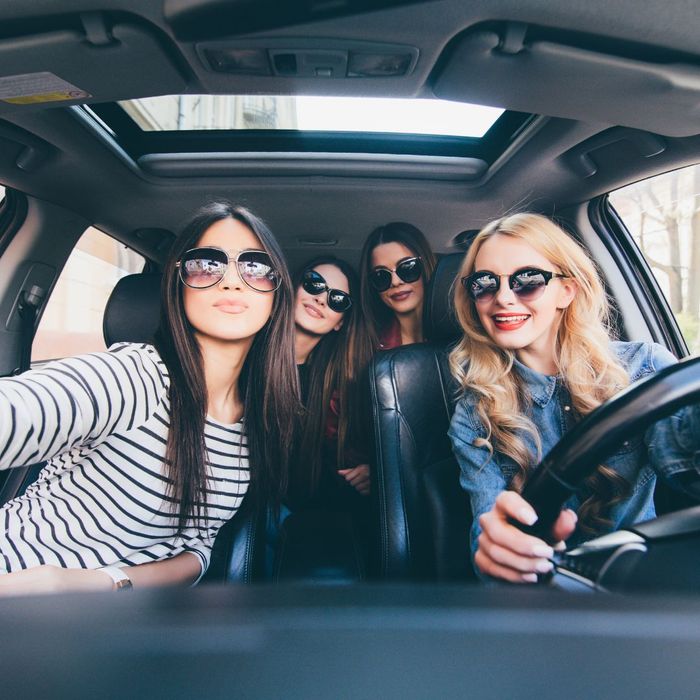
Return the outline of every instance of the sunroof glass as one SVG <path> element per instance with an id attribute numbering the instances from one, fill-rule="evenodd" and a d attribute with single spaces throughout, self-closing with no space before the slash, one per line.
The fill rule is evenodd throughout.
<path id="1" fill-rule="evenodd" d="M 399 133 L 469 137 L 481 138 L 503 113 L 503 109 L 442 100 L 299 96 L 235 96 L 188 95 L 149 98 L 125 101 L 119 103 L 143 131 L 174 131 L 246 129 Z"/>

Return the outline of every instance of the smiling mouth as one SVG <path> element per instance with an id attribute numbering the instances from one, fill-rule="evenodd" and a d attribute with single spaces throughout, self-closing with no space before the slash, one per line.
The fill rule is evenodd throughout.
<path id="1" fill-rule="evenodd" d="M 531 316 L 523 313 L 522 315 L 496 315 L 492 316 L 493 324 L 500 330 L 514 330 L 520 328 Z"/>

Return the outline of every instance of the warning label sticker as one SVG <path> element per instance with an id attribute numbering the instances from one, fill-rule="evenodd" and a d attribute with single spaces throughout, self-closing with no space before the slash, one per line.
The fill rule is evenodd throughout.
<path id="1" fill-rule="evenodd" d="M 38 103 L 76 100 L 91 97 L 89 93 L 67 82 L 50 72 L 38 72 L 28 74 L 0 77 L 0 100 L 14 104 L 34 104 Z"/>

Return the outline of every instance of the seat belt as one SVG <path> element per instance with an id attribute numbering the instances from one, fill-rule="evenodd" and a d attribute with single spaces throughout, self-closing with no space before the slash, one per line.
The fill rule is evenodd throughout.
<path id="1" fill-rule="evenodd" d="M 33 285 L 29 291 L 22 292 L 16 308 L 20 319 L 21 346 L 20 351 L 20 365 L 12 374 L 16 376 L 29 369 L 31 362 L 31 352 L 36 316 L 46 291 L 38 285 Z M 14 498 L 24 493 L 28 485 L 35 481 L 45 462 L 28 465 L 14 468 L 8 471 L 4 480 L 0 480 L 0 507 Z"/>
<path id="2" fill-rule="evenodd" d="M 21 336 L 20 363 L 14 374 L 20 374 L 29 369 L 31 362 L 31 354 L 34 332 L 34 326 L 37 314 L 46 291 L 38 285 L 33 285 L 28 292 L 23 292 L 20 298 L 17 309 L 21 322 Z"/>

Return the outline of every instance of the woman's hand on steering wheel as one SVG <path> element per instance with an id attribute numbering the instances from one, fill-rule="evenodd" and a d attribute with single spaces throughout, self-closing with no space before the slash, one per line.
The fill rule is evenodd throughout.
<path id="1" fill-rule="evenodd" d="M 537 583 L 537 574 L 549 573 L 553 567 L 551 560 L 554 552 L 554 548 L 542 540 L 524 533 L 508 521 L 516 521 L 526 525 L 533 525 L 537 520 L 537 516 L 531 505 L 514 491 L 503 491 L 498 496 L 492 509 L 480 516 L 479 521 L 482 531 L 478 539 L 478 546 L 474 561 L 481 573 L 515 583 Z M 552 529 L 552 540 L 561 544 L 573 533 L 576 526 L 577 516 L 571 509 L 562 510 Z"/>

